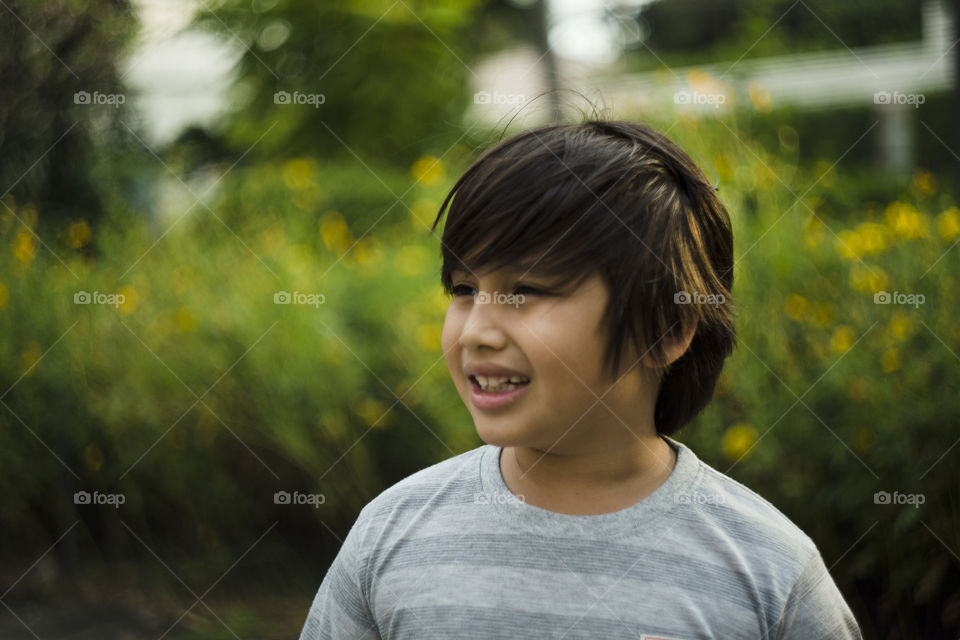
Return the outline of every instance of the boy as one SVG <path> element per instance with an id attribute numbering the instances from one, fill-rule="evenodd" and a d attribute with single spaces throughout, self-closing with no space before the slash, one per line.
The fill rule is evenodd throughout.
<path id="1" fill-rule="evenodd" d="M 442 347 L 453 381 L 485 445 L 422 470 L 381 493 L 362 510 L 316 595 L 301 640 L 362 638 L 405 639 L 773 639 L 861 638 L 857 623 L 830 576 L 813 541 L 763 498 L 698 460 L 690 449 L 669 437 L 707 405 L 723 363 L 735 343 L 731 304 L 733 244 L 729 215 L 700 170 L 678 146 L 649 128 L 628 122 L 588 121 L 578 124 L 552 124 L 525 132 L 488 149 L 457 182 L 440 208 L 434 228 L 450 206 L 442 240 L 442 283 L 453 297 L 443 328 Z"/>

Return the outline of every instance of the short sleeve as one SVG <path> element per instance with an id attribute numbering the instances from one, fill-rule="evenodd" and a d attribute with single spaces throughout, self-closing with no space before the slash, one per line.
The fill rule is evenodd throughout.
<path id="1" fill-rule="evenodd" d="M 776 637 L 780 640 L 862 640 L 861 632 L 855 618 L 824 564 L 821 553 L 815 552 L 794 584 L 787 600 Z"/>
<path id="2" fill-rule="evenodd" d="M 362 554 L 359 547 L 361 522 L 360 517 L 348 534 L 320 586 L 314 599 L 299 640 L 381 640 L 361 585 Z"/>

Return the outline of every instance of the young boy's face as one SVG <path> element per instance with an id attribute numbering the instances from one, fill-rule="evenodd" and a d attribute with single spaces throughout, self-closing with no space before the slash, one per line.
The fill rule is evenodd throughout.
<path id="1" fill-rule="evenodd" d="M 482 441 L 499 446 L 522 446 L 562 453 L 584 452 L 610 446 L 620 441 L 635 443 L 640 431 L 653 430 L 653 407 L 659 379 L 644 365 L 632 366 L 616 381 L 603 374 L 602 365 L 608 338 L 600 323 L 610 294 L 607 282 L 598 274 L 593 274 L 572 291 L 561 292 L 542 279 L 516 270 L 502 270 L 475 275 L 465 271 L 453 271 L 454 296 L 447 312 L 442 335 L 442 346 L 453 381 L 473 418 Z M 519 389 L 505 394 L 485 393 L 468 376 L 477 367 L 506 368 L 531 381 Z M 635 365 L 636 355 L 625 354 L 626 364 Z M 482 293 L 490 302 L 479 302 Z"/>

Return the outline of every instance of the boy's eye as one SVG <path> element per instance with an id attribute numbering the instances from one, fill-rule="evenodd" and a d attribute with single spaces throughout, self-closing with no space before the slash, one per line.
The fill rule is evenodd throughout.
<path id="1" fill-rule="evenodd" d="M 545 295 L 546 292 L 536 288 L 526 285 L 518 285 L 514 290 L 515 293 L 519 293 L 525 290 L 528 294 L 537 295 Z"/>
<path id="2" fill-rule="evenodd" d="M 527 285 L 518 285 L 514 288 L 513 293 L 517 294 L 532 295 L 548 295 L 546 291 Z M 476 295 L 473 287 L 463 284 L 456 285 L 451 289 L 451 293 L 454 297 L 465 296 L 472 296 Z"/>
<path id="3" fill-rule="evenodd" d="M 451 294 L 455 297 L 463 295 L 474 295 L 472 292 L 473 288 L 466 285 L 455 285 L 451 290 Z M 468 292 L 464 292 L 465 289 Z"/>

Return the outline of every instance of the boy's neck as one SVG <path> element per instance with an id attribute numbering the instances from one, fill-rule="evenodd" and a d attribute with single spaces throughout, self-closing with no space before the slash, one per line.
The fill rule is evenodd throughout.
<path id="1" fill-rule="evenodd" d="M 505 483 L 514 495 L 523 496 L 524 502 L 551 511 L 572 515 L 597 515 L 622 510 L 644 499 L 665 482 L 674 468 L 677 456 L 672 447 L 660 436 L 638 437 L 628 444 L 619 443 L 609 448 L 587 453 L 571 454 L 557 454 L 524 447 L 504 447 L 500 460 L 500 469 Z"/>

